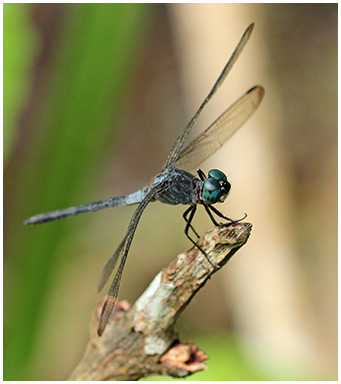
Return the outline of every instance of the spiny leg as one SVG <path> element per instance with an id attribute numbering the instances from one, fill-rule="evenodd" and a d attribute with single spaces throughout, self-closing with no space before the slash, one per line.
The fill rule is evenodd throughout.
<path id="1" fill-rule="evenodd" d="M 191 223 L 192 221 L 197 208 L 197 206 L 195 205 L 193 205 L 186 211 L 190 212 L 190 216 L 187 222 L 185 229 L 185 234 L 190 241 L 191 241 L 193 245 L 201 251 L 211 266 L 215 269 L 219 269 L 219 267 L 214 265 L 210 260 L 208 256 L 204 250 L 189 236 L 188 232 L 190 227 L 191 227 Z"/>
<path id="2" fill-rule="evenodd" d="M 207 213 L 215 226 L 219 226 L 220 225 L 215 219 L 210 211 L 208 207 L 211 207 L 208 205 L 204 204 L 204 207 Z"/>
<path id="3" fill-rule="evenodd" d="M 215 214 L 221 218 L 222 218 L 230 222 L 228 225 L 232 224 L 237 223 L 243 220 L 247 217 L 247 216 L 246 212 L 242 218 L 237 220 L 233 220 L 223 215 L 221 212 L 211 205 L 207 205 L 208 208 L 212 210 Z M 209 216 L 211 217 L 212 220 L 212 218 L 209 212 Z M 205 204 L 205 208 L 206 210 L 206 206 Z M 214 222 L 213 219 L 212 221 Z"/>
<path id="4" fill-rule="evenodd" d="M 186 222 L 187 223 L 188 223 L 187 216 L 193 208 L 192 207 L 191 205 L 185 212 L 184 211 L 183 217 Z M 198 238 L 200 238 L 200 236 L 196 231 L 192 225 L 190 223 L 190 227 L 194 233 L 197 237 Z"/>

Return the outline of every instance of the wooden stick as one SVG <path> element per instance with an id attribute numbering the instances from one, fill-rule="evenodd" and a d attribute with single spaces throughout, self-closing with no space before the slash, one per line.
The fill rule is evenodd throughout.
<path id="1" fill-rule="evenodd" d="M 165 268 L 159 272 L 146 290 L 131 308 L 126 301 L 118 302 L 102 337 L 97 337 L 97 329 L 102 303 L 95 309 L 91 324 L 91 336 L 83 357 L 70 376 L 68 380 L 134 380 L 155 375 L 165 375 L 182 378 L 199 371 L 207 369 L 205 362 L 208 358 L 194 343 L 180 343 L 174 330 L 175 322 L 197 292 L 218 269 L 213 269 L 209 264 L 202 253 L 195 248 L 190 250 L 181 254 Z M 198 244 L 208 255 L 213 264 L 222 267 L 233 255 L 236 251 L 246 243 L 250 235 L 252 227 L 251 223 L 236 223 L 228 226 L 215 227 L 201 238 Z"/>

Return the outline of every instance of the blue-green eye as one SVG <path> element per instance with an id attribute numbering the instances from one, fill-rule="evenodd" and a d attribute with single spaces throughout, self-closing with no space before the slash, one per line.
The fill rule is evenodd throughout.
<path id="1" fill-rule="evenodd" d="M 209 171 L 208 176 L 217 180 L 220 180 L 227 181 L 227 177 L 226 176 L 222 171 L 215 169 Z"/>
<path id="2" fill-rule="evenodd" d="M 210 177 L 212 178 L 209 178 L 204 182 L 202 196 L 202 200 L 207 204 L 214 204 L 218 202 L 220 200 L 221 196 L 221 186 L 218 181 L 214 178 Z"/>
<path id="3" fill-rule="evenodd" d="M 208 175 L 208 179 L 204 182 L 202 192 L 202 199 L 204 203 L 209 204 L 214 204 L 218 202 L 224 202 L 231 188 L 231 186 L 227 179 L 226 175 L 222 171 L 215 169 L 209 171 Z"/>

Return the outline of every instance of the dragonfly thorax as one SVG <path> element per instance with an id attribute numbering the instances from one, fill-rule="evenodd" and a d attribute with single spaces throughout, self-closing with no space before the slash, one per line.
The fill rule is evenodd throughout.
<path id="1" fill-rule="evenodd" d="M 219 170 L 215 169 L 208 172 L 208 177 L 203 184 L 202 191 L 202 200 L 207 204 L 214 204 L 218 202 L 224 202 L 231 188 L 231 184 L 227 180 L 226 174 Z"/>

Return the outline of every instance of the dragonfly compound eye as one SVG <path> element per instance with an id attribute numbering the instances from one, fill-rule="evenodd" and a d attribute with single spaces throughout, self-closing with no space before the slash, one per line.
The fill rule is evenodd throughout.
<path id="1" fill-rule="evenodd" d="M 214 180 L 218 182 L 220 191 L 219 197 L 217 193 L 214 197 L 216 197 L 216 201 L 215 201 L 210 204 L 220 201 L 220 202 L 224 202 L 231 188 L 231 186 L 227 179 L 226 175 L 221 171 L 216 169 L 214 169 L 209 171 L 208 176 L 209 174 L 209 180 Z"/>
<path id="2" fill-rule="evenodd" d="M 217 180 L 227 181 L 227 177 L 226 176 L 222 171 L 215 169 L 209 171 L 208 176 Z"/>
<path id="3" fill-rule="evenodd" d="M 210 204 L 214 204 L 218 202 L 220 200 L 222 192 L 221 191 L 221 186 L 219 182 L 219 181 L 214 178 L 209 178 L 204 182 L 203 189 L 202 198 L 205 203 Z"/>

